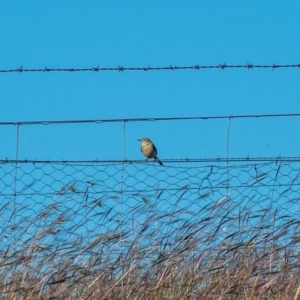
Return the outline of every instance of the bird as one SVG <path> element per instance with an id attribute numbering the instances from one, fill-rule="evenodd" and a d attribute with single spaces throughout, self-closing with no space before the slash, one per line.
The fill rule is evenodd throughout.
<path id="1" fill-rule="evenodd" d="M 145 137 L 137 140 L 142 142 L 141 143 L 140 149 L 143 154 L 146 158 L 146 161 L 148 158 L 152 158 L 156 161 L 162 166 L 163 166 L 163 164 L 159 158 L 157 156 L 158 152 L 154 144 L 150 139 Z"/>

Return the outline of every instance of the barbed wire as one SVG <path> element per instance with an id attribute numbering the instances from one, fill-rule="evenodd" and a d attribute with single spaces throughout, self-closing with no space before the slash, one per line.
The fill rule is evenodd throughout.
<path id="1" fill-rule="evenodd" d="M 76 119 L 70 120 L 40 120 L 18 121 L 4 121 L 0 122 L 0 126 L 8 126 L 12 125 L 16 126 L 21 125 L 44 125 L 67 124 L 94 123 L 113 123 L 136 122 L 144 122 L 167 121 L 178 121 L 199 120 L 222 119 L 233 119 L 256 118 L 273 118 L 300 117 L 300 113 L 283 113 L 281 114 L 258 114 L 236 115 L 203 116 L 183 117 L 155 117 L 133 118 L 124 118 L 102 119 L 84 119 L 80 120 Z"/>
<path id="2" fill-rule="evenodd" d="M 214 65 L 200 65 L 198 64 L 190 66 L 171 66 L 173 65 L 158 67 L 150 67 L 152 66 L 144 67 L 126 67 L 122 66 L 112 67 L 99 67 L 73 68 L 49 68 L 46 66 L 43 68 L 25 68 L 21 66 L 15 69 L 0 69 L 0 73 L 12 73 L 35 72 L 91 72 L 114 71 L 122 72 L 127 71 L 160 71 L 191 70 L 217 69 L 225 70 L 223 69 L 249 69 L 247 70 L 258 68 L 272 69 L 273 70 L 279 68 L 300 68 L 300 63 L 294 64 L 279 64 L 265 65 L 246 63 L 248 64 L 234 65 L 228 65 L 225 63 Z"/>

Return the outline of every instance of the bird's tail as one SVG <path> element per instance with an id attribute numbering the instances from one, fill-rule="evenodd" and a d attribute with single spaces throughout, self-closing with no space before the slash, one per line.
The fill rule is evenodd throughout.
<path id="1" fill-rule="evenodd" d="M 162 166 L 163 166 L 163 164 L 159 158 L 156 158 L 157 162 Z"/>

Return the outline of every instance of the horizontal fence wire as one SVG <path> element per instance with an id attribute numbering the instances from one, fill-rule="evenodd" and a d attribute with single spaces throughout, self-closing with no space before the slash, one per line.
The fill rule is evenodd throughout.
<path id="1" fill-rule="evenodd" d="M 271 157 L 254 157 L 246 156 L 248 157 L 226 158 L 222 157 L 208 158 L 187 158 L 181 159 L 163 159 L 163 162 L 171 164 L 176 163 L 200 163 L 204 164 L 213 163 L 220 163 L 220 164 L 237 162 L 274 162 L 278 163 L 283 162 L 296 162 L 300 161 L 300 157 L 285 157 L 281 156 Z M 126 159 L 120 160 L 103 160 L 99 159 L 89 160 L 52 160 L 48 159 L 44 160 L 33 159 L 7 159 L 0 159 L 0 164 L 9 164 L 30 163 L 35 164 L 39 163 L 46 164 L 113 164 L 144 164 L 146 160 L 130 160 Z"/>
<path id="2" fill-rule="evenodd" d="M 44 68 L 26 68 L 22 66 L 15 69 L 0 69 L 0 73 L 12 73 L 35 72 L 93 72 L 116 71 L 120 72 L 129 71 L 165 71 L 188 70 L 194 70 L 217 69 L 223 70 L 226 69 L 272 69 L 272 70 L 280 68 L 300 68 L 300 63 L 292 64 L 253 64 L 249 63 L 245 64 L 231 64 L 221 63 L 223 64 L 211 65 L 201 65 L 199 64 L 187 66 L 171 66 L 173 65 L 165 66 L 157 66 L 153 67 L 149 66 L 145 67 L 126 67 L 122 66 L 112 67 L 103 67 L 95 66 L 97 67 L 75 68 L 50 68 L 45 66 Z"/>
<path id="3" fill-rule="evenodd" d="M 78 124 L 93 123 L 97 124 L 106 123 L 115 123 L 138 122 L 143 122 L 176 121 L 209 120 L 218 120 L 225 119 L 229 120 L 233 119 L 264 118 L 281 118 L 300 117 L 300 113 L 287 113 L 283 114 L 262 114 L 240 115 L 226 115 L 205 116 L 183 117 L 156 117 L 134 118 L 129 118 L 107 119 L 87 119 L 81 120 L 77 119 L 69 120 L 41 120 L 19 121 L 0 121 L 0 126 L 18 126 L 22 125 L 26 126 L 31 125 L 47 125 Z"/>
<path id="4" fill-rule="evenodd" d="M 199 276 L 197 282 L 189 281 L 195 291 L 200 288 L 199 281 L 204 291 L 208 282 L 223 270 L 228 274 L 237 272 L 237 256 L 248 248 L 245 262 L 256 267 L 252 270 L 256 274 L 262 272 L 266 278 L 277 272 L 284 260 L 285 251 L 289 250 L 291 263 L 296 271 L 298 264 L 300 237 L 299 233 L 300 219 L 300 161 L 294 160 L 221 165 L 216 164 L 200 165 L 191 162 L 186 166 L 175 164 L 162 167 L 157 164 L 77 162 L 1 161 L 0 168 L 0 214 L 1 228 L 0 237 L 1 269 L 6 279 L 0 285 L 6 285 L 14 278 L 12 274 L 21 268 L 26 269 L 31 278 L 44 278 L 43 289 L 46 294 L 49 287 L 60 282 L 71 284 L 82 278 L 94 278 L 102 272 L 109 272 L 110 280 L 103 281 L 108 289 L 112 284 L 113 278 L 137 268 L 135 275 L 157 283 L 158 274 L 172 270 L 190 277 Z M 179 288 L 181 283 L 174 280 L 170 288 Z"/>

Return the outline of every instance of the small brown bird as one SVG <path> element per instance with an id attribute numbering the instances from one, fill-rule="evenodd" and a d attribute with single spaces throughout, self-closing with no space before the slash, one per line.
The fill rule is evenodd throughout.
<path id="1" fill-rule="evenodd" d="M 141 143 L 140 149 L 141 151 L 147 159 L 146 160 L 149 158 L 153 158 L 156 161 L 161 165 L 163 166 L 163 164 L 157 156 L 158 152 L 155 146 L 152 141 L 148 138 L 142 138 L 137 140 L 142 142 Z"/>

